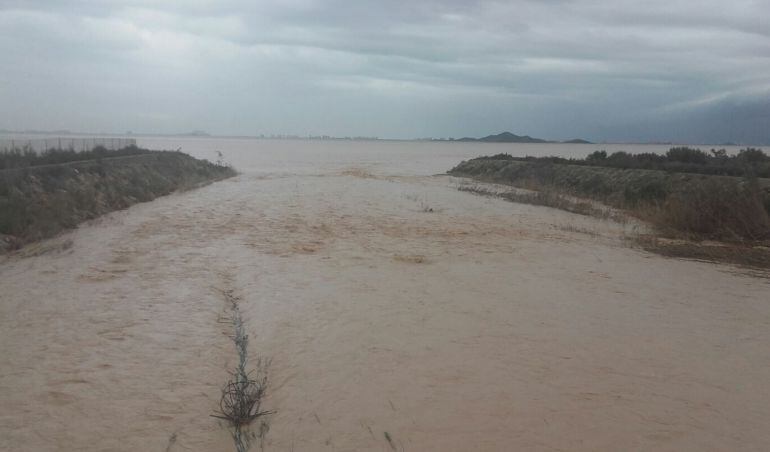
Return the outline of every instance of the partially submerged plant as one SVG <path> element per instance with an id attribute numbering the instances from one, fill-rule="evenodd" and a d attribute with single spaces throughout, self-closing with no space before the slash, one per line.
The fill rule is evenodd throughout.
<path id="1" fill-rule="evenodd" d="M 403 197 L 411 201 L 418 203 L 420 211 L 426 213 L 431 213 L 435 211 L 427 202 L 424 198 L 422 198 L 415 194 L 407 194 Z"/>
<path id="2" fill-rule="evenodd" d="M 258 438 L 262 441 L 269 428 L 267 421 L 263 419 L 257 432 L 248 430 L 254 421 L 273 413 L 272 411 L 262 410 L 261 406 L 268 384 L 268 369 L 272 360 L 257 358 L 253 371 L 247 371 L 248 357 L 247 349 L 248 345 L 248 336 L 245 331 L 238 304 L 239 298 L 235 296 L 231 290 L 220 290 L 231 306 L 231 317 L 229 321 L 234 326 L 234 334 L 230 336 L 234 343 L 238 354 L 238 362 L 231 378 L 223 388 L 220 403 L 220 410 L 210 416 L 228 421 L 232 434 L 237 452 L 245 452 L 250 448 L 251 440 Z"/>
<path id="3" fill-rule="evenodd" d="M 270 362 L 259 359 L 257 363 L 256 377 L 251 379 L 249 375 L 238 370 L 234 376 L 223 388 L 220 403 L 220 410 L 211 416 L 228 421 L 233 427 L 241 427 L 251 424 L 255 419 L 273 412 L 261 409 L 261 404 L 268 384 L 267 368 Z"/>

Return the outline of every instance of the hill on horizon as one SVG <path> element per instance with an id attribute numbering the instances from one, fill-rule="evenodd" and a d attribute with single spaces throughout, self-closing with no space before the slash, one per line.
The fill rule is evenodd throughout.
<path id="1" fill-rule="evenodd" d="M 465 137 L 458 140 L 459 141 L 474 141 L 498 143 L 547 143 L 547 140 L 531 137 L 527 135 L 521 136 L 506 131 L 495 135 L 489 135 L 482 138 L 478 138 Z"/>
<path id="2" fill-rule="evenodd" d="M 552 141 L 539 138 L 535 138 L 528 135 L 521 136 L 507 131 L 494 135 L 489 135 L 481 138 L 463 137 L 456 141 L 471 142 L 508 143 L 553 143 L 559 141 Z M 571 139 L 562 143 L 569 143 L 590 144 L 591 142 L 581 139 Z"/>

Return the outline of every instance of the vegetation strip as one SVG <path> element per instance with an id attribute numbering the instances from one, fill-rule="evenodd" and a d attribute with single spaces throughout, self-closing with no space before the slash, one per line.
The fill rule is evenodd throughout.
<path id="1" fill-rule="evenodd" d="M 272 411 L 261 410 L 261 406 L 268 384 L 268 371 L 270 360 L 258 358 L 253 369 L 248 371 L 248 335 L 246 334 L 239 306 L 240 299 L 234 295 L 233 290 L 220 290 L 229 306 L 230 310 L 230 318 L 225 321 L 233 326 L 233 334 L 230 336 L 235 345 L 238 356 L 238 361 L 228 382 L 223 386 L 219 410 L 210 416 L 226 421 L 231 432 L 237 452 L 244 452 L 250 449 L 253 440 L 259 439 L 262 449 L 264 437 L 269 429 L 267 417 Z M 252 429 L 252 424 L 259 418 L 260 422 L 258 428 Z"/>
<path id="2" fill-rule="evenodd" d="M 0 152 L 0 170 L 17 169 L 31 167 L 77 162 L 100 159 L 132 156 L 152 153 L 153 151 L 135 146 L 134 144 L 120 149 L 109 150 L 102 146 L 98 146 L 89 150 L 81 151 L 77 151 L 73 149 L 51 149 L 41 152 L 36 152 L 31 147 L 13 148 L 6 151 Z"/>
<path id="3" fill-rule="evenodd" d="M 180 190 L 192 189 L 211 182 L 234 176 L 236 172 L 230 167 L 201 160 L 180 152 L 152 151 L 139 148 L 125 150 L 84 153 L 71 153 L 67 151 L 52 151 L 40 157 L 24 154 L 14 157 L 6 153 L 0 153 L 0 160 L 15 161 L 13 169 L 0 170 L 0 251 L 17 249 L 27 243 L 54 236 L 62 231 L 76 227 L 81 222 Z M 98 155 L 99 159 L 81 160 L 86 156 Z"/>
<path id="4" fill-rule="evenodd" d="M 551 207 L 581 215 L 613 220 L 622 223 L 626 221 L 626 216 L 614 209 L 591 202 L 583 199 L 570 197 L 559 193 L 551 189 L 539 191 L 514 189 L 514 191 L 505 191 L 501 192 L 492 190 L 482 185 L 476 184 L 472 185 L 461 185 L 456 188 L 459 190 L 489 197 L 498 197 L 512 202 Z"/>
<path id="5" fill-rule="evenodd" d="M 713 149 L 708 153 L 698 148 L 684 147 L 671 147 L 666 154 L 644 153 L 633 154 L 622 151 L 618 151 L 610 154 L 603 150 L 593 152 L 585 158 L 567 158 L 551 156 L 547 157 L 515 157 L 504 153 L 491 156 L 478 157 L 482 160 L 501 160 L 564 164 L 586 166 L 627 169 L 639 169 L 656 170 L 677 173 L 688 173 L 729 176 L 770 178 L 770 157 L 760 149 L 750 147 L 740 150 L 736 155 L 728 155 L 725 149 Z"/>
<path id="6" fill-rule="evenodd" d="M 557 157 L 535 158 L 516 158 L 504 154 L 464 161 L 448 172 L 452 175 L 472 178 L 479 181 L 504 184 L 533 191 L 533 193 L 497 195 L 513 201 L 547 205 L 579 213 L 600 216 L 603 209 L 595 209 L 591 202 L 580 203 L 579 198 L 588 199 L 619 209 L 650 224 L 656 231 L 655 237 L 640 237 L 639 243 L 646 249 L 665 255 L 733 263 L 753 267 L 770 268 L 770 179 L 687 173 L 664 170 L 619 168 L 567 163 Z M 770 158 L 759 151 L 763 157 L 751 150 L 749 160 L 761 163 L 759 170 Z M 682 158 L 689 153 L 680 149 L 665 158 Z M 485 190 L 465 188 L 469 191 L 480 192 Z M 755 171 L 748 167 L 746 175 Z"/>

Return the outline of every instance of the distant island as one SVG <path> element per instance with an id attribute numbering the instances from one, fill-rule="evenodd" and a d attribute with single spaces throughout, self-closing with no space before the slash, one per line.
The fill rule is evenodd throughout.
<path id="1" fill-rule="evenodd" d="M 490 135 L 480 138 L 463 137 L 454 141 L 469 142 L 505 143 L 556 143 L 559 141 L 551 141 L 533 137 L 526 135 L 522 136 L 514 134 L 510 132 L 504 132 L 494 135 Z M 562 143 L 577 144 L 593 144 L 585 139 L 571 139 Z"/>
<path id="2" fill-rule="evenodd" d="M 502 143 L 545 143 L 548 141 L 542 139 L 530 137 L 529 135 L 521 136 L 509 132 L 503 132 L 496 135 L 489 135 L 482 138 L 475 138 L 465 137 L 456 141 L 468 142 L 472 142 L 476 141 L 479 142 Z"/>

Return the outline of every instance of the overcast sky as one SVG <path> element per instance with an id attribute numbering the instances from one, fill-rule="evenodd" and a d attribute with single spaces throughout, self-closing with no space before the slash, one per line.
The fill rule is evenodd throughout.
<path id="1" fill-rule="evenodd" d="M 0 0 L 0 129 L 69 129 L 75 131 L 173 133 L 202 129 L 214 134 L 301 134 L 360 135 L 396 138 L 481 136 L 506 130 L 550 139 L 587 138 L 591 140 L 770 143 L 770 0 L 550 0 L 532 1 L 210 0 L 34 0 Z"/>

